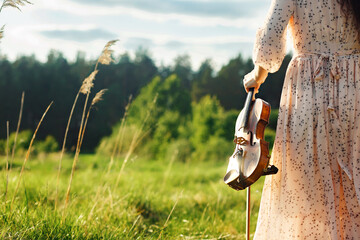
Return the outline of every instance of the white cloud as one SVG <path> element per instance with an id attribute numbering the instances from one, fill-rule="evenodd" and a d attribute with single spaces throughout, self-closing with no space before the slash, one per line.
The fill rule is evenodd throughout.
<path id="1" fill-rule="evenodd" d="M 77 51 L 84 51 L 88 58 L 97 58 L 103 46 L 109 39 L 92 39 L 91 41 L 83 42 L 68 38 L 62 39 L 44 36 L 40 32 L 74 32 L 78 31 L 85 32 L 90 32 L 95 29 L 101 29 L 112 34 L 121 41 L 115 46 L 115 54 L 121 54 L 127 51 L 133 54 L 138 44 L 149 48 L 156 63 L 170 64 L 177 55 L 187 53 L 191 56 L 194 67 L 198 67 L 203 60 L 210 57 L 218 68 L 241 51 L 246 56 L 250 56 L 256 30 L 262 22 L 265 15 L 269 0 L 264 0 L 264 5 L 260 6 L 253 16 L 232 19 L 218 16 L 200 16 L 192 14 L 152 12 L 128 6 L 101 6 L 78 3 L 68 0 L 34 0 L 34 5 L 26 6 L 20 12 L 8 9 L 0 14 L 0 22 L 6 23 L 5 36 L 0 45 L 3 52 L 13 59 L 20 54 L 36 54 L 38 59 L 45 60 L 50 49 L 60 50 L 70 60 L 74 59 Z M 249 0 L 235 0 L 232 4 L 239 4 Z M 196 0 L 206 2 L 212 0 Z"/>

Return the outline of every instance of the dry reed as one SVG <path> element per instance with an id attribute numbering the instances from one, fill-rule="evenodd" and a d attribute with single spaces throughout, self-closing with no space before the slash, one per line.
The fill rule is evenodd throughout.
<path id="1" fill-rule="evenodd" d="M 78 136 L 76 149 L 71 172 L 68 186 L 65 198 L 65 203 L 63 213 L 62 222 L 65 221 L 66 213 L 66 211 L 70 197 L 70 195 L 71 187 L 75 170 L 77 164 L 80 151 L 80 143 L 83 129 L 85 114 L 86 109 L 90 91 L 86 96 L 85 104 L 84 105 L 82 117 L 79 130 Z"/>
<path id="2" fill-rule="evenodd" d="M 123 138 L 123 130 L 125 125 L 125 121 L 128 111 L 132 99 L 132 95 L 130 95 L 129 98 L 128 104 L 126 105 L 124 115 L 122 119 L 118 133 L 116 137 L 115 143 L 114 146 L 110 160 L 107 171 L 101 178 L 102 179 L 106 179 L 110 172 L 114 157 L 115 157 L 116 149 L 118 145 L 120 137 Z M 94 200 L 94 204 L 92 208 L 88 217 L 88 220 L 90 220 L 93 214 L 93 212 L 95 209 L 95 208 L 99 201 L 100 192 L 104 193 L 104 189 L 106 189 L 106 182 L 100 185 L 99 184 Z M 105 175 L 106 177 L 103 176 Z"/>
<path id="3" fill-rule="evenodd" d="M 21 180 L 25 167 L 26 164 L 30 156 L 32 146 L 37 133 L 42 122 L 45 116 L 53 103 L 54 102 L 51 102 L 46 109 L 41 118 L 33 135 L 31 140 L 25 157 L 20 173 L 15 190 L 13 196 L 10 207 L 10 212 L 18 190 L 20 185 Z"/>
<path id="4" fill-rule="evenodd" d="M 135 149 L 140 142 L 140 140 L 144 138 L 145 134 L 144 133 L 144 128 L 147 122 L 151 115 L 151 113 L 156 104 L 156 103 L 158 95 L 157 93 L 152 103 L 152 104 L 147 112 L 147 114 L 145 117 L 141 126 L 135 133 L 130 144 L 129 150 L 128 151 L 125 157 L 121 167 L 117 178 L 115 184 L 115 188 L 117 188 L 122 174 L 127 163 Z"/>
<path id="5" fill-rule="evenodd" d="M 58 193 L 61 170 L 63 156 L 65 151 L 66 144 L 68 132 L 72 118 L 75 107 L 79 97 L 80 93 L 86 94 L 90 93 L 91 89 L 93 86 L 93 82 L 98 71 L 96 70 L 95 70 L 86 78 L 84 80 L 76 96 L 72 106 L 68 120 L 67 126 L 65 132 L 62 148 L 59 160 L 59 164 L 57 176 L 56 190 L 55 205 L 55 210 L 56 212 L 58 201 Z M 80 130 L 82 129 L 81 127 Z M 71 180 L 72 182 L 72 177 Z"/>
<path id="6" fill-rule="evenodd" d="M 7 121 L 6 124 L 7 134 L 6 151 L 6 182 L 4 198 L 4 208 L 6 208 L 7 195 L 8 187 L 9 171 L 9 121 Z"/>
<path id="7" fill-rule="evenodd" d="M 84 129 L 83 130 L 85 114 L 89 97 L 90 92 L 91 94 L 91 89 L 93 86 L 93 82 L 98 71 L 98 70 L 95 69 L 83 82 L 83 83 L 79 91 L 81 93 L 86 94 L 86 98 L 83 110 L 82 118 L 81 121 L 78 136 L 76 149 L 71 172 L 68 186 L 65 198 L 65 206 L 63 212 L 63 222 L 65 219 L 66 210 L 70 197 L 70 195 L 71 187 L 75 170 L 80 152 L 82 140 L 80 139 L 82 138 Z"/>
<path id="8" fill-rule="evenodd" d="M 54 209 L 56 212 L 58 201 L 58 192 L 60 180 L 61 169 L 63 156 L 65 152 L 65 148 L 67 139 L 68 132 L 70 125 L 70 124 L 72 117 L 77 101 L 80 94 L 80 90 L 79 90 L 76 96 L 71 109 L 67 124 L 64 137 L 61 151 L 59 161 L 58 171 L 57 175 L 56 188 L 55 207 Z"/>
<path id="9" fill-rule="evenodd" d="M 84 80 L 79 92 L 86 94 L 86 97 L 84 105 L 83 110 L 78 136 L 76 148 L 71 172 L 68 186 L 67 191 L 65 197 L 65 202 L 63 211 L 62 222 L 64 222 L 66 217 L 66 210 L 70 199 L 70 195 L 71 187 L 74 175 L 80 152 L 82 141 L 82 136 L 83 138 L 86 125 L 87 119 L 84 125 L 86 111 L 90 93 L 93 86 L 93 82 L 98 72 L 98 65 L 99 63 L 107 65 L 114 61 L 111 57 L 113 51 L 109 48 L 117 42 L 117 40 L 112 40 L 107 43 L 103 49 L 101 54 L 96 63 L 94 71 Z M 95 103 L 101 98 L 102 92 L 95 100 L 91 103 Z M 88 116 L 92 105 L 91 105 L 88 111 L 87 117 Z"/>
<path id="10" fill-rule="evenodd" d="M 26 0 L 4 0 L 0 8 L 0 12 L 1 12 L 3 8 L 10 7 L 12 7 L 18 9 L 20 11 L 21 11 L 20 6 L 24 6 L 26 4 L 32 4 L 32 3 Z"/>
<path id="11" fill-rule="evenodd" d="M 21 123 L 22 117 L 23 108 L 24 102 L 24 98 L 25 94 L 26 93 L 22 92 L 21 102 L 19 116 L 18 120 L 17 127 L 16 131 L 13 145 L 12 150 L 11 161 L 10 166 L 10 170 L 11 172 L 12 165 L 14 160 L 16 147 L 17 139 Z"/>
<path id="12" fill-rule="evenodd" d="M 112 165 L 113 165 L 115 155 L 117 151 L 117 149 L 120 153 L 122 146 L 123 138 L 124 136 L 125 124 L 128 112 L 132 99 L 132 95 L 129 96 L 128 104 L 126 105 L 124 115 L 121 121 L 121 123 L 117 134 L 110 159 L 109 165 L 108 166 L 107 175 L 110 173 Z"/>
<path id="13" fill-rule="evenodd" d="M 4 36 L 4 31 L 5 25 L 3 25 L 0 30 L 0 41 Z"/>
<path id="14" fill-rule="evenodd" d="M 86 128 L 90 113 L 91 110 L 95 105 L 96 104 L 102 100 L 103 100 L 102 98 L 103 94 L 107 91 L 107 89 L 103 89 L 96 93 L 96 94 L 92 101 L 87 113 L 85 121 L 83 128 L 83 129 L 80 141 L 80 148 L 82 145 L 83 140 L 84 136 L 84 133 Z"/>

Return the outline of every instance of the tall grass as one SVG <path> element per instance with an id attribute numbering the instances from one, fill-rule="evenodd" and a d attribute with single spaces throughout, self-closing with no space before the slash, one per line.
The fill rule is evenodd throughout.
<path id="1" fill-rule="evenodd" d="M 10 206 L 10 211 L 11 211 L 14 201 L 16 197 L 17 192 L 19 188 L 20 184 L 26 164 L 30 156 L 32 146 L 35 139 L 37 133 L 44 118 L 50 108 L 53 103 L 54 102 L 51 102 L 46 109 L 41 118 L 33 135 L 31 140 L 22 166 L 17 183 Z"/>
<path id="2" fill-rule="evenodd" d="M 21 123 L 22 117 L 23 108 L 24 102 L 24 98 L 25 94 L 23 91 L 22 94 L 20 108 L 18 121 L 17 126 L 17 127 L 16 131 L 13 145 L 12 150 L 11 161 L 10 165 L 10 169 L 11 171 L 13 160 L 14 160 L 16 147 L 17 139 Z"/>
<path id="3" fill-rule="evenodd" d="M 56 212 L 58 201 L 58 194 L 59 190 L 60 178 L 62 163 L 63 158 L 65 151 L 66 144 L 68 132 L 73 114 L 78 98 L 80 94 L 80 90 L 79 90 L 76 96 L 71 109 L 67 124 L 64 137 L 61 151 L 59 159 L 58 170 L 57 174 L 56 187 L 55 206 L 55 210 Z"/>
<path id="4" fill-rule="evenodd" d="M 133 153 L 135 149 L 141 141 L 146 135 L 147 131 L 143 128 L 146 126 L 147 122 L 151 116 L 152 110 L 155 108 L 158 96 L 156 94 L 150 107 L 151 108 L 149 108 L 140 128 L 135 132 L 132 139 L 128 150 L 122 164 L 118 175 L 115 184 L 114 188 L 117 188 L 125 167 L 128 161 Z"/>
<path id="5" fill-rule="evenodd" d="M 121 123 L 117 134 L 110 159 L 109 165 L 108 166 L 107 175 L 110 173 L 112 166 L 114 162 L 115 154 L 119 155 L 120 152 L 122 147 L 123 140 L 124 134 L 124 130 L 126 125 L 126 121 L 128 113 L 129 107 L 131 103 L 132 97 L 132 95 L 130 95 L 129 98 L 128 103 L 125 108 L 124 115 L 121 121 Z"/>
<path id="6" fill-rule="evenodd" d="M 111 56 L 113 51 L 109 48 L 117 42 L 117 40 L 112 40 L 107 43 L 102 51 L 102 52 L 96 63 L 95 67 L 92 73 L 84 80 L 82 85 L 80 88 L 79 92 L 85 94 L 86 98 L 84 104 L 83 111 L 78 134 L 76 149 L 69 181 L 68 187 L 66 192 L 63 213 L 63 221 L 65 221 L 66 215 L 66 211 L 70 198 L 70 193 L 73 179 L 80 152 L 81 147 L 84 134 L 87 122 L 92 106 L 101 100 L 102 95 L 103 95 L 105 90 L 101 90 L 94 98 L 88 110 L 87 118 L 86 115 L 87 106 L 92 86 L 93 88 L 95 78 L 98 72 L 98 65 L 101 64 L 107 65 L 114 61 Z"/>
<path id="7" fill-rule="evenodd" d="M 6 184 L 4 196 L 4 201 L 6 204 L 7 198 L 8 185 L 9 177 L 9 121 L 7 121 L 6 124 L 7 135 L 6 148 L 6 170 L 5 168 L 6 174 Z M 6 206 L 5 204 L 4 207 Z"/>

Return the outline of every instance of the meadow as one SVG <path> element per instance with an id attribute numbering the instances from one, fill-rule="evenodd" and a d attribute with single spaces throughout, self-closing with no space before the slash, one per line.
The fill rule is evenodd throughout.
<path id="1" fill-rule="evenodd" d="M 23 159 L 16 157 L 9 179 L 7 198 L 4 196 L 5 184 L 1 184 L 0 188 L 1 194 L 0 235 L 2 239 L 165 239 L 245 239 L 245 223 L 246 191 L 234 191 L 224 184 L 222 180 L 228 161 L 180 162 L 174 159 L 160 160 L 132 157 L 123 170 L 117 187 L 116 182 L 124 158 L 116 158 L 110 172 L 108 167 L 110 158 L 94 154 L 80 156 L 73 182 L 71 198 L 64 215 L 64 205 L 68 180 L 72 167 L 72 156 L 68 155 L 63 159 L 63 167 L 59 189 L 59 203 L 55 210 L 56 186 L 56 180 L 59 154 L 39 154 L 36 158 L 30 159 L 26 167 L 21 185 L 11 208 L 11 202 Z M 252 188 L 252 200 L 251 237 L 255 229 L 263 181 L 262 177 Z M 3 167 L 1 174 L 2 182 L 5 183 L 6 175 Z M 5 158 L 2 158 L 1 167 L 5 165 Z"/>
<path id="2" fill-rule="evenodd" d="M 253 67 L 251 59 L 243 59 L 240 54 L 215 73 L 210 60 L 205 60 L 197 71 L 192 70 L 189 56 L 185 55 L 175 59 L 174 65 L 157 67 L 146 51 L 138 51 L 133 59 L 126 53 L 116 58 L 110 47 L 118 41 L 114 40 L 107 43 L 96 61 L 87 61 L 80 53 L 75 62 L 69 63 L 60 52 L 50 52 L 46 63 L 38 62 L 34 56 L 22 57 L 11 63 L 4 56 L 0 61 L 0 102 L 5 103 L 0 105 L 0 239 L 245 239 L 246 205 L 246 191 L 235 191 L 224 184 L 223 179 L 233 147 L 233 127 L 240 108 L 246 96 L 240 81 Z M 291 57 L 287 56 L 286 61 L 278 73 L 269 76 L 269 81 L 259 95 L 277 108 L 284 74 Z M 252 185 L 251 216 L 251 238 L 255 230 L 264 177 Z M 270 142 L 270 149 L 274 141 L 277 115 L 277 109 L 270 116 L 269 128 L 265 132 L 265 140 Z M 31 3 L 26 0 L 3 0 L 0 10 L 9 7 L 18 8 Z M 18 99 L 23 91 L 19 112 Z M 4 32 L 3 26 L 0 30 L 0 40 Z M 79 153 L 84 149 L 92 154 Z M 27 95 L 24 106 L 24 91 Z"/>

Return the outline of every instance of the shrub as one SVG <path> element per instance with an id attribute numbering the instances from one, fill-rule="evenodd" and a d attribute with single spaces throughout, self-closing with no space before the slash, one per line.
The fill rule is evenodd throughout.
<path id="1" fill-rule="evenodd" d="M 25 130 L 18 133 L 16 145 L 16 153 L 19 154 L 24 153 L 22 152 L 26 151 L 29 146 L 33 133 L 31 130 Z M 11 154 L 13 146 L 14 146 L 15 138 L 16 133 L 14 132 L 10 134 L 9 139 L 9 154 Z M 6 139 L 2 139 L 1 141 L 0 139 L 0 154 L 6 154 L 6 144 L 7 140 Z"/>
<path id="2" fill-rule="evenodd" d="M 96 150 L 96 153 L 99 154 L 107 156 L 111 156 L 113 152 L 114 148 L 116 144 L 116 140 L 119 133 L 121 122 L 114 126 L 112 132 L 110 136 L 102 138 L 99 145 Z M 133 125 L 126 125 L 123 129 L 121 134 L 119 135 L 116 150 L 117 153 L 125 153 L 128 151 L 133 138 L 138 128 L 136 125 L 132 124 Z"/>
<path id="3" fill-rule="evenodd" d="M 168 145 L 165 157 L 165 160 L 170 161 L 173 156 L 174 158 L 174 154 L 176 154 L 176 160 L 179 161 L 183 162 L 187 162 L 190 160 L 193 149 L 191 144 L 189 140 L 187 139 L 181 139 L 173 141 L 169 144 Z"/>
<path id="4" fill-rule="evenodd" d="M 269 147 L 270 151 L 272 150 L 275 139 L 275 134 L 276 134 L 274 130 L 270 128 L 266 128 L 265 131 L 265 141 L 269 142 Z"/>
<path id="5" fill-rule="evenodd" d="M 49 135 L 42 141 L 38 141 L 34 143 L 34 149 L 36 152 L 37 153 L 45 153 L 56 152 L 58 149 L 59 151 L 59 145 L 55 138 L 53 136 Z"/>
<path id="6" fill-rule="evenodd" d="M 271 129 L 276 130 L 278 115 L 279 110 L 277 109 L 272 109 L 270 115 L 268 127 L 273 128 Z"/>
<path id="7" fill-rule="evenodd" d="M 223 161 L 227 159 L 232 153 L 233 151 L 234 145 L 232 141 L 228 141 L 223 138 L 217 137 L 210 137 L 207 142 L 197 147 L 195 151 L 192 156 L 193 161 L 201 161 L 210 160 Z"/>
<path id="8" fill-rule="evenodd" d="M 223 124 L 223 117 L 224 111 L 219 102 L 215 97 L 211 97 L 208 95 L 200 99 L 199 103 L 193 103 L 192 108 L 193 115 L 192 122 L 192 131 L 191 141 L 195 148 L 196 148 L 202 144 L 208 142 L 210 136 L 218 137 L 224 135 Z"/>

